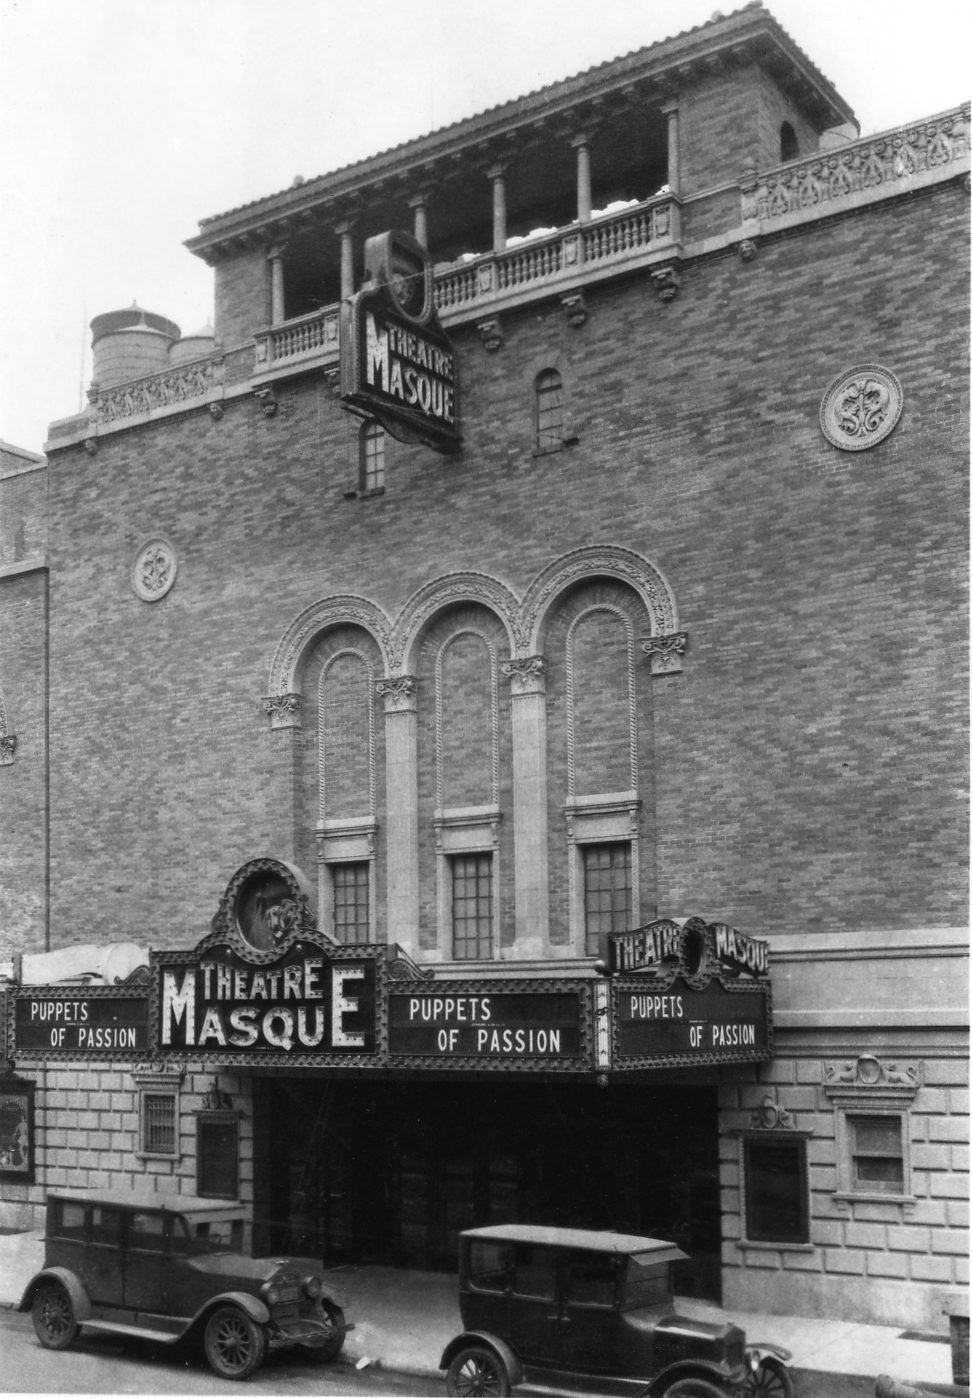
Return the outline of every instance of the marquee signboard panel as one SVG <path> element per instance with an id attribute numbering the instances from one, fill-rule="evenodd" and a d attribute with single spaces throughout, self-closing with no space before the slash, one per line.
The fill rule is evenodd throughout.
<path id="1" fill-rule="evenodd" d="M 144 1056 L 149 1046 L 149 1020 L 147 988 L 140 993 L 121 993 L 113 987 L 89 987 L 82 990 L 49 989 L 39 987 L 28 990 L 20 989 L 14 994 L 12 1037 L 13 1053 L 25 1055 L 68 1054 L 77 1058 Z"/>

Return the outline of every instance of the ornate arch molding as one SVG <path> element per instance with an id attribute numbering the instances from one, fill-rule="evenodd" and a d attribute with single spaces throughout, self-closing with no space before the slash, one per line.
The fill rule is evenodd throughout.
<path id="1" fill-rule="evenodd" d="M 302 661 L 309 647 L 323 631 L 346 625 L 359 626 L 371 635 L 379 649 L 383 666 L 387 674 L 392 636 L 392 625 L 384 611 L 366 598 L 354 595 L 338 595 L 318 602 L 305 609 L 290 625 L 278 645 L 271 664 L 268 695 L 262 706 L 270 715 L 272 728 L 300 727 L 300 693 L 299 676 Z"/>
<path id="2" fill-rule="evenodd" d="M 389 658 L 393 673 L 413 673 L 416 663 L 416 647 L 426 627 L 438 613 L 449 607 L 465 604 L 480 604 L 496 614 L 506 631 L 512 656 L 522 644 L 519 623 L 520 604 L 514 593 L 504 584 L 489 575 L 472 572 L 445 575 L 422 587 L 406 602 L 395 622 Z"/>
<path id="3" fill-rule="evenodd" d="M 0 765 L 12 765 L 17 743 L 17 736 L 9 731 L 7 715 L 2 692 L 0 690 Z"/>
<path id="4" fill-rule="evenodd" d="M 649 622 L 649 635 L 642 639 L 642 651 L 651 658 L 653 674 L 679 672 L 687 635 L 678 629 L 678 617 L 675 596 L 664 574 L 645 557 L 631 550 L 610 546 L 591 546 L 572 551 L 556 560 L 539 574 L 526 593 L 521 608 L 521 625 L 528 654 L 542 654 L 545 632 L 553 607 L 564 592 L 579 583 L 601 577 L 612 578 L 631 587 L 644 605 Z"/>

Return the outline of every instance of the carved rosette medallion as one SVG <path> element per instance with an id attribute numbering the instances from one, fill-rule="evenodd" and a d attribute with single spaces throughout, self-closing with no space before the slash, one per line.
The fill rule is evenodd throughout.
<path id="1" fill-rule="evenodd" d="M 293 692 L 280 695 L 269 696 L 263 700 L 263 709 L 270 717 L 272 730 L 290 728 L 297 728 L 301 726 L 300 714 L 301 694 Z"/>
<path id="2" fill-rule="evenodd" d="M 759 1107 L 754 1110 L 751 1115 L 750 1124 L 753 1129 L 766 1130 L 795 1130 L 796 1123 L 792 1114 L 786 1109 L 779 1105 L 772 1094 L 766 1093 Z"/>
<path id="3" fill-rule="evenodd" d="M 890 370 L 877 365 L 861 365 L 841 374 L 831 383 L 821 402 L 820 413 L 821 428 L 826 439 L 842 450 L 860 451 L 875 445 L 889 435 L 899 419 L 903 405 L 903 395 L 900 382 Z"/>
<path id="4" fill-rule="evenodd" d="M 546 662 L 543 656 L 532 656 L 528 657 L 516 658 L 500 664 L 501 671 L 511 682 L 511 695 L 541 694 L 545 692 L 545 684 Z"/>
<path id="5" fill-rule="evenodd" d="M 415 711 L 417 706 L 417 680 L 407 674 L 379 679 L 375 684 L 375 696 L 384 700 L 386 713 Z"/>
<path id="6" fill-rule="evenodd" d="M 131 575 L 133 589 L 137 597 L 146 602 L 155 602 L 162 599 L 173 587 L 177 570 L 177 562 L 175 552 L 171 544 L 165 539 L 157 538 L 146 543 L 139 551 L 134 562 Z"/>
<path id="7" fill-rule="evenodd" d="M 687 641 L 687 633 L 682 631 L 641 639 L 641 651 L 651 660 L 651 674 L 679 673 L 681 669 L 681 657 L 684 655 Z"/>

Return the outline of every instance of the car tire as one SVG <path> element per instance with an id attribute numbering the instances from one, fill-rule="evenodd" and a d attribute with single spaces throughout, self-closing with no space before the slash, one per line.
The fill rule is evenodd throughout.
<path id="1" fill-rule="evenodd" d="M 235 1306 L 224 1306 L 213 1312 L 206 1323 L 204 1342 L 206 1358 L 214 1372 L 221 1377 L 234 1380 L 244 1380 L 257 1369 L 263 1361 L 266 1350 L 266 1336 L 262 1327 L 258 1325 L 242 1310 Z"/>
<path id="2" fill-rule="evenodd" d="M 762 1359 L 754 1373 L 752 1392 L 755 1398 L 795 1398 L 795 1388 L 790 1374 L 781 1362 L 771 1357 Z"/>
<path id="3" fill-rule="evenodd" d="M 59 1350 L 66 1348 L 75 1340 L 80 1330 L 69 1293 L 61 1283 L 54 1281 L 42 1282 L 35 1293 L 32 1304 L 32 1317 L 34 1328 L 41 1345 L 48 1349 Z"/>
<path id="4" fill-rule="evenodd" d="M 512 1388 L 510 1377 L 505 1363 L 494 1351 L 485 1347 L 467 1346 L 457 1351 L 448 1368 L 446 1381 L 449 1398 L 509 1398 Z"/>
<path id="5" fill-rule="evenodd" d="M 663 1391 L 663 1398 L 725 1398 L 725 1390 L 700 1377 L 688 1377 L 677 1380 Z"/>
<path id="6" fill-rule="evenodd" d="M 323 1360 L 331 1360 L 337 1357 L 344 1345 L 346 1335 L 344 1330 L 340 1329 L 337 1333 L 328 1335 L 322 1344 L 314 1348 L 313 1352 L 315 1356 Z M 328 1328 L 337 1327 L 343 1327 L 345 1323 L 345 1316 L 341 1308 L 332 1303 L 322 1302 L 323 1319 Z"/>

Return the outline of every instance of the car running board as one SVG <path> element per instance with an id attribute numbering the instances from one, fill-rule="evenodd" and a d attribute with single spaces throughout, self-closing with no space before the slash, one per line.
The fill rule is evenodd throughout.
<path id="1" fill-rule="evenodd" d="M 99 1319 L 91 1319 L 80 1322 L 85 1329 L 102 1331 L 132 1336 L 160 1343 L 171 1344 L 180 1338 L 182 1331 L 175 1333 L 117 1322 Z"/>

